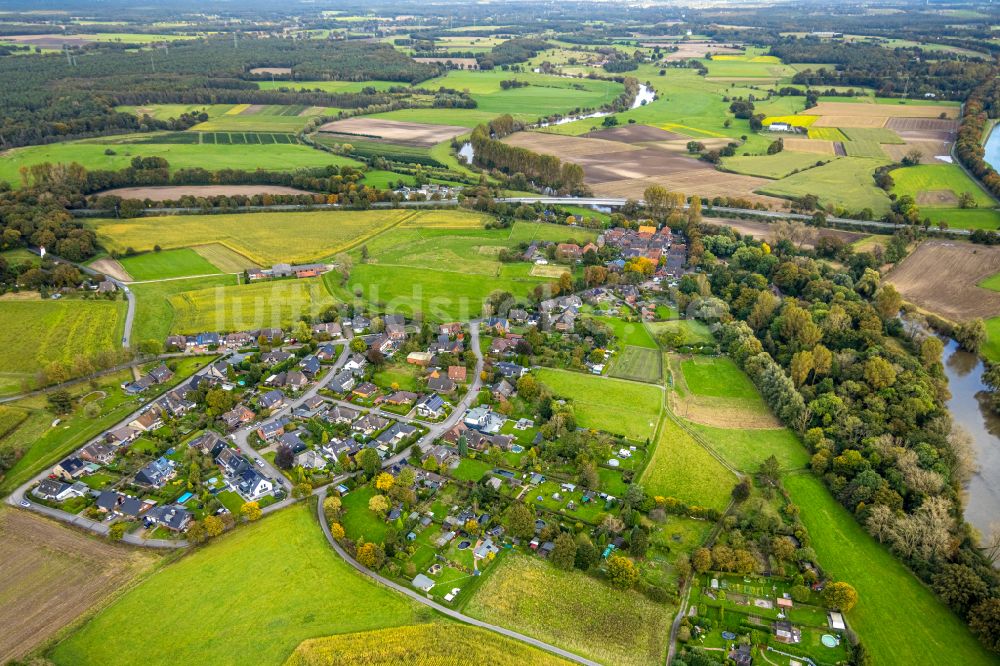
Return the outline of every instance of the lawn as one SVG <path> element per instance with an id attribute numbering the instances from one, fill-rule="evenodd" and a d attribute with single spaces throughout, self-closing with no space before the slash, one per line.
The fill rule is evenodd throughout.
<path id="1" fill-rule="evenodd" d="M 548 368 L 542 368 L 537 371 L 538 380 L 548 386 L 556 396 L 570 400 L 579 426 L 612 432 L 640 442 L 653 436 L 662 405 L 662 387 L 623 380 Z"/>
<path id="2" fill-rule="evenodd" d="M 136 281 L 217 274 L 221 271 L 193 249 L 183 248 L 158 252 L 149 252 L 119 259 L 120 263 L 131 276 Z"/>
<path id="3" fill-rule="evenodd" d="M 314 318 L 324 307 L 333 303 L 333 299 L 327 291 L 321 278 L 306 278 L 269 281 L 237 286 L 217 287 L 179 293 L 170 297 L 169 302 L 175 314 L 170 331 L 180 334 L 194 334 L 206 331 L 224 332 L 253 330 L 265 327 L 278 327 L 287 329 L 304 314 Z"/>
<path id="4" fill-rule="evenodd" d="M 694 320 L 672 320 L 659 322 L 648 322 L 646 325 L 650 333 L 656 338 L 665 335 L 679 334 L 677 340 L 677 346 L 704 344 L 714 344 L 715 339 L 708 327 L 704 323 Z"/>
<path id="5" fill-rule="evenodd" d="M 641 478 L 641 482 L 648 493 L 655 496 L 673 497 L 688 504 L 724 510 L 729 501 L 731 492 L 738 479 L 689 434 L 670 418 L 664 418 L 662 424 L 659 439 Z"/>
<path id="6" fill-rule="evenodd" d="M 818 196 L 822 205 L 830 204 L 843 207 L 852 211 L 859 211 L 868 207 L 877 215 L 884 213 L 888 208 L 890 201 L 886 193 L 875 185 L 872 175 L 876 167 L 886 164 L 889 160 L 879 160 L 866 158 L 846 157 L 817 168 L 808 170 L 768 184 L 756 191 L 762 194 L 790 198 L 797 198 L 812 194 Z M 893 171 L 894 178 L 898 171 Z"/>
<path id="7" fill-rule="evenodd" d="M 420 217 L 422 213 L 387 209 L 367 211 L 318 211 L 146 217 L 123 220 L 95 220 L 91 222 L 102 244 L 109 250 L 124 251 L 128 246 L 140 251 L 152 250 L 156 244 L 165 249 L 188 247 L 211 243 L 221 243 L 265 267 L 281 262 L 294 263 L 318 260 L 357 245 L 413 216 Z M 450 211 L 434 211 L 438 215 Z"/>
<path id="8" fill-rule="evenodd" d="M 0 161 L 0 180 L 5 180 L 17 187 L 21 186 L 20 167 L 44 163 L 78 163 L 90 170 L 120 170 L 128 167 L 134 156 L 161 157 L 168 160 L 172 171 L 187 168 L 202 168 L 212 171 L 224 169 L 269 170 L 283 170 L 339 164 L 361 165 L 357 161 L 320 151 L 303 144 L 222 144 L 170 143 L 170 134 L 160 135 L 140 135 L 91 139 L 12 149 Z M 162 137 L 163 143 L 155 142 Z"/>
<path id="9" fill-rule="evenodd" d="M 46 300 L 0 300 L 0 321 L 5 322 L 0 332 L 0 394 L 18 392 L 24 383 L 34 385 L 37 373 L 53 362 L 59 362 L 69 369 L 76 358 L 93 358 L 103 352 L 112 351 L 121 347 L 126 306 L 124 301 L 62 299 L 58 301 Z"/>
<path id="10" fill-rule="evenodd" d="M 414 364 L 404 363 L 395 363 L 384 366 L 374 374 L 372 381 L 382 388 L 389 389 L 395 384 L 398 385 L 398 390 L 402 390 L 414 392 L 418 391 L 418 380 L 421 375 L 422 368 Z"/>
<path id="11" fill-rule="evenodd" d="M 487 630 L 463 624 L 433 624 L 399 627 L 309 640 L 300 645 L 286 662 L 284 666 L 317 666 L 336 663 L 342 666 L 366 666 L 410 663 L 443 664 L 462 663 L 516 666 L 531 664 L 542 666 L 568 666 L 570 662 L 533 647 Z"/>
<path id="12" fill-rule="evenodd" d="M 785 428 L 767 429 L 728 429 L 712 427 L 695 423 L 687 424 L 712 444 L 713 448 L 732 465 L 743 472 L 752 473 L 756 471 L 764 460 L 772 454 L 776 457 L 783 470 L 807 468 L 810 458 L 806 449 L 793 432 Z"/>
<path id="13" fill-rule="evenodd" d="M 344 510 L 342 523 L 348 537 L 357 541 L 361 536 L 367 541 L 380 542 L 384 539 L 388 526 L 384 520 L 368 508 L 369 500 L 378 493 L 373 487 L 367 485 L 349 492 L 343 497 L 342 504 Z"/>
<path id="14" fill-rule="evenodd" d="M 834 579 L 847 581 L 857 589 L 859 602 L 846 617 L 861 637 L 875 664 L 995 664 L 995 660 L 971 634 L 966 626 L 925 587 L 886 549 L 869 536 L 847 511 L 835 501 L 819 479 L 807 473 L 786 475 L 784 482 L 793 502 L 801 509 L 801 517 L 810 534 L 813 546 L 824 568 Z"/>
<path id="15" fill-rule="evenodd" d="M 136 313 L 133 328 L 133 338 L 137 343 L 147 340 L 155 340 L 162 343 L 169 334 L 175 320 L 176 312 L 170 301 L 171 297 L 184 292 L 201 290 L 218 287 L 237 285 L 237 277 L 230 275 L 219 275 L 212 277 L 172 280 L 168 281 L 131 285 L 130 288 L 136 299 Z"/>
<path id="16" fill-rule="evenodd" d="M 357 574 L 330 549 L 307 502 L 268 516 L 256 524 L 239 529 L 161 570 L 127 593 L 54 648 L 49 656 L 57 664 L 172 664 L 191 662 L 223 664 L 241 661 L 236 655 L 251 655 L 254 664 L 281 664 L 304 639 L 413 624 L 424 616 L 414 604 Z"/>
<path id="17" fill-rule="evenodd" d="M 560 571 L 537 557 L 515 555 L 504 558 L 465 608 L 467 614 L 532 636 L 600 662 L 627 665 L 661 663 L 665 656 L 673 607 L 652 602 L 636 591 L 620 591 L 579 571 Z"/>
<path id="18" fill-rule="evenodd" d="M 613 360 L 608 374 L 613 377 L 651 383 L 658 383 L 662 377 L 662 353 L 657 349 L 651 349 L 643 347 L 626 346 Z"/>
<path id="19" fill-rule="evenodd" d="M 615 336 L 622 345 L 641 347 L 652 349 L 657 349 L 658 347 L 652 336 L 642 322 L 628 322 L 616 317 L 595 317 L 595 319 L 610 327 L 614 332 Z"/>
<path id="20" fill-rule="evenodd" d="M 741 174 L 757 176 L 774 179 L 783 178 L 796 171 L 801 171 L 815 167 L 819 163 L 837 159 L 835 156 L 826 156 L 809 153 L 785 150 L 774 155 L 736 156 L 724 158 L 722 164 L 725 170 Z"/>
<path id="21" fill-rule="evenodd" d="M 682 360 L 680 364 L 685 382 L 689 390 L 698 395 L 756 400 L 760 397 L 756 388 L 738 366 L 729 357 L 707 357 L 695 356 Z"/>
<path id="22" fill-rule="evenodd" d="M 895 184 L 893 192 L 899 196 L 909 195 L 915 198 L 922 192 L 945 190 L 951 191 L 956 197 L 967 192 L 972 194 L 978 207 L 989 208 L 997 204 L 974 180 L 970 178 L 960 166 L 953 164 L 929 164 L 894 169 L 891 174 Z M 920 208 L 934 207 L 934 203 L 923 203 Z"/>
<path id="23" fill-rule="evenodd" d="M 459 480 L 477 482 L 487 473 L 494 469 L 494 466 L 484 461 L 467 458 L 463 458 L 456 469 L 446 471 L 447 473 Z"/>

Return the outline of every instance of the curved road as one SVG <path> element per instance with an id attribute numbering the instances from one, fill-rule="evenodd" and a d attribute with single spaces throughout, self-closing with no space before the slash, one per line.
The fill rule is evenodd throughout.
<path id="1" fill-rule="evenodd" d="M 378 583 L 433 609 L 442 614 L 464 623 L 485 629 L 544 650 L 571 661 L 589 666 L 598 666 L 597 663 L 558 647 L 523 634 L 495 625 L 475 619 L 457 611 L 446 607 L 432 600 L 412 589 L 398 584 L 362 566 L 349 556 L 333 537 L 325 518 L 323 504 L 326 494 L 326 486 L 318 494 L 317 517 L 327 540 L 334 551 L 357 571 Z"/>

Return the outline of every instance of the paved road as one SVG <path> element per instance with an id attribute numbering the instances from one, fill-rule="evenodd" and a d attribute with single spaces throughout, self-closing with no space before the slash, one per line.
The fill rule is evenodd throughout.
<path id="1" fill-rule="evenodd" d="M 438 603 L 412 589 L 398 584 L 362 566 L 349 556 L 333 537 L 327 524 L 323 509 L 323 503 L 326 493 L 325 486 L 318 494 L 317 517 L 327 540 L 334 551 L 356 570 L 380 584 L 391 589 L 458 621 L 488 630 L 549 652 L 566 659 L 589 666 L 598 666 L 595 662 L 558 647 L 523 634 L 473 618 Z"/>

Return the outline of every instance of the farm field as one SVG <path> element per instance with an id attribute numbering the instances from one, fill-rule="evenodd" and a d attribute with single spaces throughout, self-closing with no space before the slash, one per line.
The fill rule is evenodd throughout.
<path id="1" fill-rule="evenodd" d="M 1000 248 L 983 246 L 958 241 L 926 240 L 886 276 L 907 301 L 952 321 L 961 322 L 978 317 L 986 319 L 1000 315 L 1000 293 L 978 286 L 986 279 L 1000 272 Z M 942 274 L 948 274 L 948 280 L 939 279 Z"/>
<path id="2" fill-rule="evenodd" d="M 175 664 L 179 662 L 229 663 L 235 654 L 252 654 L 255 664 L 281 664 L 304 639 L 413 624 L 425 616 L 412 602 L 372 583 L 354 571 L 330 549 L 307 504 L 300 504 L 276 513 L 225 536 L 169 566 L 131 590 L 51 651 L 50 658 L 57 664 L 94 665 L 129 664 L 140 660 L 146 664 Z M 336 590 L 336 594 L 319 594 L 323 590 Z M 247 584 L 232 584 L 244 578 Z"/>
<path id="3" fill-rule="evenodd" d="M 180 248 L 158 252 L 149 252 L 122 258 L 118 260 L 122 266 L 135 281 L 153 280 L 170 278 L 217 274 L 221 271 L 194 250 L 187 248 Z"/>
<path id="4" fill-rule="evenodd" d="M 654 451 L 640 479 L 641 483 L 649 494 L 656 496 L 672 497 L 691 505 L 723 510 L 729 502 L 732 488 L 739 480 L 689 434 L 680 427 L 673 419 L 668 417 L 662 420 L 659 436 Z"/>
<path id="5" fill-rule="evenodd" d="M 264 327 L 278 327 L 287 329 L 303 315 L 314 316 L 333 301 L 321 278 L 308 278 L 271 281 L 245 285 L 214 287 L 193 291 L 187 291 L 171 296 L 169 302 L 175 313 L 171 333 L 192 334 L 207 331 L 226 332 L 258 329 Z"/>
<path id="6" fill-rule="evenodd" d="M 133 338 L 137 343 L 148 340 L 154 340 L 162 343 L 169 334 L 175 320 L 176 312 L 170 301 L 172 296 L 186 292 L 218 287 L 233 286 L 237 285 L 237 277 L 230 275 L 219 275 L 211 277 L 173 280 L 131 285 L 130 287 L 136 299 L 136 312 L 133 327 Z"/>
<path id="7" fill-rule="evenodd" d="M 878 216 L 888 210 L 890 201 L 885 192 L 875 186 L 872 176 L 874 169 L 888 161 L 851 157 L 840 159 L 820 167 L 792 175 L 779 181 L 771 182 L 759 189 L 761 193 L 782 197 L 796 198 L 811 194 L 817 195 L 822 204 L 831 204 L 854 210 L 869 208 Z"/>
<path id="8" fill-rule="evenodd" d="M 863 640 L 875 664 L 927 663 L 991 664 L 995 662 L 957 617 L 925 587 L 887 550 L 866 533 L 850 514 L 833 499 L 820 480 L 808 473 L 785 475 L 784 484 L 794 503 L 800 507 L 802 519 L 812 539 L 812 545 L 825 569 L 834 579 L 848 581 L 858 591 L 858 605 L 846 616 Z"/>
<path id="9" fill-rule="evenodd" d="M 0 300 L 0 319 L 6 323 L 0 331 L 0 394 L 17 392 L 24 381 L 33 386 L 36 374 L 52 361 L 70 366 L 76 357 L 92 358 L 98 354 L 119 349 L 123 332 L 126 306 L 124 301 L 89 301 L 66 299 L 61 301 L 41 300 Z"/>
<path id="10" fill-rule="evenodd" d="M 891 174 L 895 183 L 893 190 L 898 196 L 911 195 L 922 208 L 938 206 L 949 207 L 957 207 L 959 195 L 967 192 L 973 195 L 976 205 L 983 208 L 993 207 L 996 203 L 988 194 L 957 165 L 945 164 L 923 164 L 916 166 L 894 169 Z M 935 197 L 936 194 L 944 195 Z"/>
<path id="11" fill-rule="evenodd" d="M 5 154 L 0 163 L 0 178 L 17 187 L 21 186 L 20 167 L 43 163 L 78 163 L 89 169 L 119 170 L 128 167 L 133 156 L 161 157 L 169 161 L 172 172 L 184 168 L 202 168 L 212 171 L 228 168 L 285 170 L 297 168 L 326 166 L 331 164 L 361 166 L 356 160 L 319 151 L 302 144 L 210 144 L 168 143 L 165 135 L 137 135 L 75 141 L 13 149 Z M 132 143 L 129 138 L 141 141 Z M 163 143 L 155 142 L 162 137 Z M 110 148 L 112 155 L 105 154 Z"/>
<path id="12" fill-rule="evenodd" d="M 930 219 L 934 225 L 943 221 L 951 228 L 995 230 L 1000 228 L 1000 210 L 979 208 L 975 209 L 941 208 L 923 208 L 920 213 Z"/>
<path id="13" fill-rule="evenodd" d="M 763 156 L 737 156 L 724 158 L 721 165 L 727 170 L 742 174 L 774 179 L 783 178 L 796 171 L 801 171 L 815 167 L 820 162 L 824 162 L 831 158 L 822 158 L 813 153 L 803 152 L 795 152 L 787 149 L 775 155 Z"/>
<path id="14" fill-rule="evenodd" d="M 399 210 L 375 210 L 371 211 L 333 211 L 275 212 L 236 214 L 171 216 L 167 217 L 154 216 L 122 220 L 95 220 L 91 222 L 106 249 L 122 251 L 129 246 L 140 252 L 151 250 L 155 244 L 167 249 L 214 243 L 221 243 L 261 265 L 268 266 L 281 262 L 294 263 L 318 260 L 355 246 L 411 217 L 422 217 L 424 213 Z M 434 216 L 447 215 L 449 211 L 435 211 Z"/>
<path id="15" fill-rule="evenodd" d="M 659 383 L 662 377 L 662 355 L 659 350 L 627 345 L 614 359 L 608 374 L 613 377 L 651 383 Z"/>
<path id="16" fill-rule="evenodd" d="M 466 128 L 459 126 L 436 125 L 371 118 L 366 116 L 334 121 L 320 126 L 319 131 L 328 134 L 345 135 L 349 142 L 351 135 L 356 135 L 362 141 L 366 138 L 380 139 L 392 143 L 428 148 L 466 132 Z"/>
<path id="17" fill-rule="evenodd" d="M 288 132 L 295 133 L 303 129 L 310 119 L 318 116 L 335 115 L 338 109 L 300 105 L 237 105 L 231 109 L 191 128 L 194 131 L 248 131 L 271 132 Z"/>
<path id="18" fill-rule="evenodd" d="M 536 373 L 539 381 L 549 387 L 556 396 L 572 400 L 575 415 L 579 425 L 622 435 L 636 441 L 642 441 L 652 437 L 660 414 L 662 401 L 662 388 L 646 384 L 555 369 L 541 368 Z"/>
<path id="19" fill-rule="evenodd" d="M 0 639 L 0 658 L 5 662 L 21 659 L 78 617 L 154 566 L 159 559 L 158 554 L 151 550 L 131 549 L 88 536 L 30 512 L 4 507 L 0 512 L 0 559 L 4 563 L 5 575 L 0 583 L 0 619 L 5 629 Z"/>
<path id="20" fill-rule="evenodd" d="M 312 194 L 304 190 L 277 185 L 178 185 L 176 186 L 159 186 L 119 188 L 103 191 L 101 195 L 109 195 L 118 196 L 124 199 L 132 198 L 143 200 L 148 199 L 154 201 L 174 200 L 187 197 L 237 196 L 235 195 L 251 196 L 258 194 Z"/>
<path id="21" fill-rule="evenodd" d="M 515 555 L 503 560 L 464 609 L 469 615 L 519 631 L 601 662 L 627 665 L 658 663 L 664 659 L 673 609 L 669 606 L 654 603 L 635 591 L 619 591 L 578 571 L 560 571 L 540 558 Z"/>
<path id="22" fill-rule="evenodd" d="M 330 92 L 337 93 L 341 92 L 350 93 L 360 92 L 366 88 L 373 88 L 378 91 L 382 91 L 405 84 L 389 81 L 293 81 L 277 80 L 275 81 L 258 81 L 258 87 L 263 90 L 280 90 L 280 89 Z"/>
<path id="23" fill-rule="evenodd" d="M 322 666 L 335 663 L 345 666 L 388 666 L 403 663 L 418 663 L 441 664 L 459 661 L 481 664 L 487 663 L 499 666 L 517 666 L 528 663 L 543 666 L 567 666 L 571 663 L 556 656 L 484 629 L 462 624 L 443 624 L 433 623 L 305 640 L 286 661 L 284 666 Z"/>

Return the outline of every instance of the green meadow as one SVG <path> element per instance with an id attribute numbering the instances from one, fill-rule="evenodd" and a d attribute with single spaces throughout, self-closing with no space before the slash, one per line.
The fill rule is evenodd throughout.
<path id="1" fill-rule="evenodd" d="M 733 486 L 738 482 L 737 477 L 727 469 L 687 432 L 670 417 L 662 419 L 659 437 L 652 455 L 640 479 L 646 491 L 651 495 L 676 498 L 688 504 L 722 510 L 727 506 Z"/>
<path id="2" fill-rule="evenodd" d="M 118 261 L 135 281 L 164 279 L 182 277 L 216 274 L 222 272 L 194 250 L 189 247 L 158 252 L 151 252 L 122 258 Z"/>

